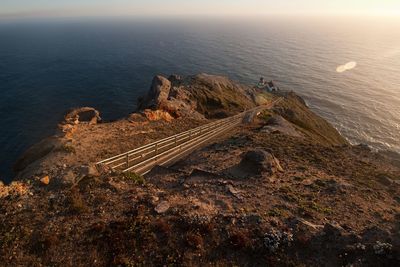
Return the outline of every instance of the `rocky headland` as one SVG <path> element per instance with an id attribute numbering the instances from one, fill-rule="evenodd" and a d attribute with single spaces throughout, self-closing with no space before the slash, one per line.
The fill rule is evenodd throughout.
<path id="1" fill-rule="evenodd" d="M 58 133 L 33 146 L 23 154 L 15 165 L 16 179 L 9 185 L 0 184 L 0 265 L 13 266 L 223 266 L 393 266 L 400 265 L 400 163 L 389 153 L 376 152 L 363 145 L 352 145 L 330 124 L 310 110 L 302 99 L 293 92 L 278 92 L 270 93 L 232 81 L 225 77 L 201 74 L 196 76 L 182 77 L 177 75 L 154 77 L 149 93 L 138 100 L 137 111 L 118 121 L 102 122 L 100 111 L 87 107 L 70 110 L 58 127 Z M 95 167 L 95 163 L 103 159 L 215 120 L 231 116 L 254 107 L 272 102 L 277 96 L 284 99 L 270 110 L 263 111 L 251 121 L 214 140 L 168 168 L 159 166 L 143 177 L 132 173 L 123 173 Z"/>

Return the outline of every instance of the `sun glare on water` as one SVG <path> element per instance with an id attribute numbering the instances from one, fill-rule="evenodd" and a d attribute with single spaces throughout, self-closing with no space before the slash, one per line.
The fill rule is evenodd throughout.
<path id="1" fill-rule="evenodd" d="M 338 73 L 342 73 L 349 70 L 354 69 L 357 65 L 357 63 L 353 61 L 349 62 L 343 65 L 338 66 L 336 70 Z"/>

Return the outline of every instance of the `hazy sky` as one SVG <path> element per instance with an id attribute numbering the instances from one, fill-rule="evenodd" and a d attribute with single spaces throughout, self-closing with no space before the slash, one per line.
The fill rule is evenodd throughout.
<path id="1" fill-rule="evenodd" d="M 69 16 L 94 15 L 173 15 L 187 14 L 236 15 L 243 15 L 277 13 L 323 14 L 354 14 L 361 15 L 365 14 L 380 15 L 400 15 L 400 0 L 168 0 L 97 0 L 0 0 L 0 16 L 50 16 L 65 15 Z"/>

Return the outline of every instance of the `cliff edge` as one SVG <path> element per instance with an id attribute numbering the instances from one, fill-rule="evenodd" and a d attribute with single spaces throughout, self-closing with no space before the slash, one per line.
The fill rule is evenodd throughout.
<path id="1" fill-rule="evenodd" d="M 60 131 L 58 135 L 45 140 L 28 150 L 17 164 L 18 179 L 9 185 L 0 185 L 0 262 L 8 266 L 34 265 L 80 266 L 157 266 L 164 265 L 197 266 L 207 265 L 228 266 L 397 266 L 400 261 L 400 168 L 386 157 L 363 146 L 352 146 L 330 124 L 310 110 L 302 99 L 293 92 L 280 92 L 270 93 L 237 83 L 224 77 L 201 74 L 189 77 L 171 76 L 154 78 L 148 94 L 139 100 L 138 111 L 116 122 L 102 122 L 98 111 L 87 107 L 69 112 L 59 126 Z M 171 135 L 272 101 L 278 97 L 284 97 L 273 109 L 263 111 L 251 121 L 214 140 L 168 168 L 158 166 L 143 177 L 135 174 L 96 169 L 93 163 L 105 158 Z"/>

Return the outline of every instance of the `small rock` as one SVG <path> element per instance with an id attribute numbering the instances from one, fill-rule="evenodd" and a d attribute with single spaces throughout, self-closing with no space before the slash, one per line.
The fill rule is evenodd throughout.
<path id="1" fill-rule="evenodd" d="M 155 207 L 155 211 L 159 214 L 162 214 L 168 211 L 170 207 L 170 204 L 166 201 L 164 201 L 162 202 Z"/>
<path id="2" fill-rule="evenodd" d="M 83 165 L 85 166 L 81 166 L 80 171 L 81 176 L 84 177 L 98 177 L 100 175 L 95 165 Z"/>
<path id="3" fill-rule="evenodd" d="M 302 181 L 301 184 L 306 185 L 304 186 L 309 186 L 313 184 L 314 182 L 314 181 L 310 179 L 306 179 Z"/>
<path id="4" fill-rule="evenodd" d="M 231 185 L 227 185 L 227 188 L 230 193 L 234 195 L 238 194 L 239 192 L 240 194 L 240 191 L 236 189 Z"/>
<path id="5" fill-rule="evenodd" d="M 378 180 L 380 183 L 386 186 L 392 186 L 394 184 L 394 180 L 393 180 L 390 178 L 386 176 L 380 176 Z"/>
<path id="6" fill-rule="evenodd" d="M 330 236 L 341 236 L 345 230 L 336 222 L 329 222 L 331 223 L 326 223 L 323 230 L 325 234 L 325 235 Z"/>
<path id="7" fill-rule="evenodd" d="M 299 218 L 294 220 L 296 220 L 297 227 L 304 230 L 306 229 L 310 231 L 316 231 L 325 227 L 321 225 L 317 225 L 305 220 L 301 218 Z"/>
<path id="8" fill-rule="evenodd" d="M 241 196 L 241 191 L 236 189 L 231 185 L 227 185 L 227 188 L 230 193 L 234 196 L 240 200 L 244 199 L 243 198 L 242 194 Z"/>
<path id="9" fill-rule="evenodd" d="M 293 219 L 289 221 L 289 224 L 290 228 L 293 228 L 295 235 L 296 239 L 298 240 L 302 240 L 302 242 L 306 242 L 312 240 L 312 238 L 324 227 L 321 225 L 314 224 L 301 218 L 293 218 Z"/>
<path id="10" fill-rule="evenodd" d="M 153 205 L 154 205 L 159 201 L 159 197 L 155 196 L 152 196 L 150 200 Z"/>
<path id="11" fill-rule="evenodd" d="M 48 175 L 44 176 L 44 177 L 40 179 L 40 182 L 44 185 L 48 185 L 50 182 L 50 177 Z"/>

